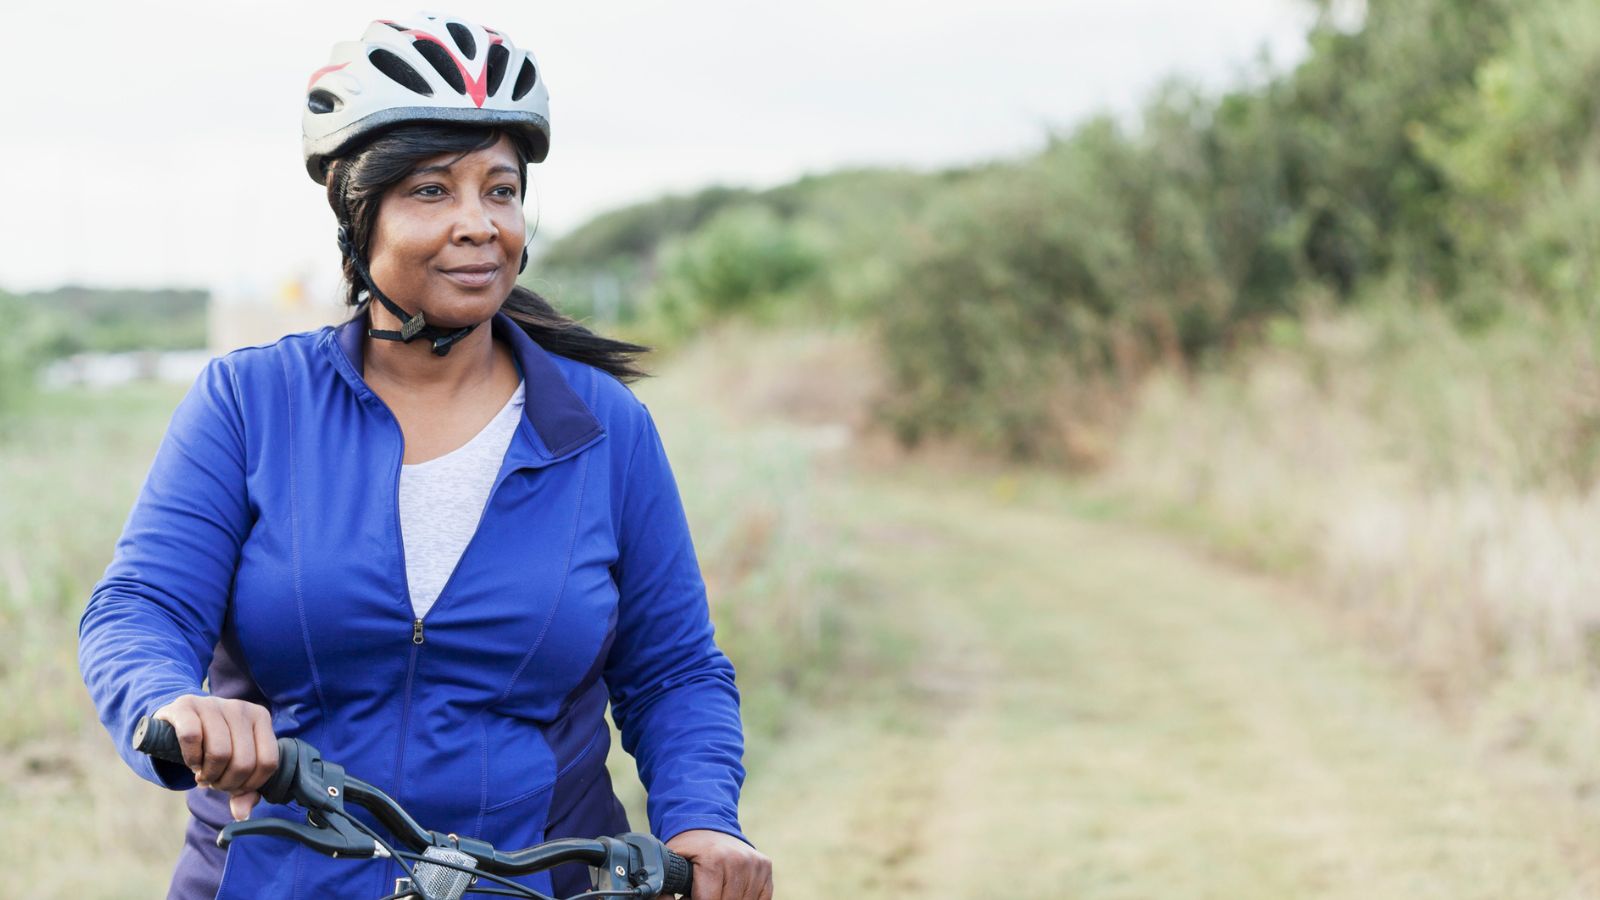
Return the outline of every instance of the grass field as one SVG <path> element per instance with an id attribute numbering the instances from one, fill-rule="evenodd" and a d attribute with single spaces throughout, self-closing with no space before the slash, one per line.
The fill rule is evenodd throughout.
<path id="1" fill-rule="evenodd" d="M 1600 819 L 1592 803 L 1568 790 L 1564 771 L 1480 745 L 1446 722 L 1407 674 L 1339 635 L 1324 612 L 1295 586 L 1239 568 L 1157 532 L 1116 523 L 1051 476 L 980 475 L 912 465 L 859 473 L 836 485 L 829 518 L 838 523 L 885 626 L 915 648 L 905 668 L 855 684 L 851 702 L 803 714 L 764 768 L 753 772 L 746 803 L 749 832 L 775 856 L 787 897 L 1032 896 L 1116 900 L 1156 897 L 1542 900 L 1600 896 Z"/>
<path id="2" fill-rule="evenodd" d="M 181 388 L 141 385 L 104 393 L 64 392 L 34 397 L 0 440 L 0 625 L 14 650 L 0 665 L 0 846 L 17 883 L 42 886 L 41 896 L 141 898 L 159 895 L 171 868 L 182 818 L 181 798 L 139 781 L 121 765 L 87 700 L 76 665 L 76 623 L 93 584 L 100 578 Z M 75 846 L 74 858 L 93 858 L 96 865 L 63 865 L 62 847 Z"/>
<path id="3" fill-rule="evenodd" d="M 1445 715 L 1413 672 L 1350 634 L 1305 581 L 1249 570 L 1196 536 L 1196 519 L 1175 532 L 1134 523 L 1118 494 L 1049 473 L 892 452 L 863 423 L 872 375 L 859 339 L 830 334 L 729 335 L 661 361 L 663 376 L 638 387 L 660 424 L 688 505 L 723 644 L 739 667 L 750 733 L 746 831 L 776 860 L 781 897 L 1035 896 L 1089 898 L 1572 898 L 1600 896 L 1600 810 L 1550 758 L 1483 737 Z M 0 626 L 20 638 L 20 653 L 0 665 L 0 846 L 17 883 L 45 885 L 36 897 L 148 897 L 162 892 L 182 819 L 177 797 L 137 780 L 117 761 L 82 692 L 74 661 L 76 616 L 104 564 L 179 390 L 138 388 L 98 394 L 56 393 L 31 408 L 0 445 Z M 60 848 L 72 842 L 97 864 L 59 867 Z M 622 783 L 638 826 L 641 790 Z"/>

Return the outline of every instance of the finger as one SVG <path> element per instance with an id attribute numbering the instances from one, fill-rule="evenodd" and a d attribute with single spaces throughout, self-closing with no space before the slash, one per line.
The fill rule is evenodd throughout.
<path id="1" fill-rule="evenodd" d="M 233 750 L 228 724 L 217 702 L 201 702 L 196 705 L 204 733 L 204 757 L 196 780 L 203 786 L 212 787 L 222 775 L 231 759 Z"/>
<path id="2" fill-rule="evenodd" d="M 762 855 L 758 872 L 758 879 L 760 888 L 757 895 L 759 900 L 772 900 L 774 891 L 772 861 L 768 858 Z"/>
<path id="3" fill-rule="evenodd" d="M 252 809 L 259 800 L 259 794 L 253 791 L 249 791 L 233 795 L 229 799 L 230 813 L 235 821 L 242 821 L 249 818 Z"/>
<path id="4" fill-rule="evenodd" d="M 737 857 L 724 863 L 725 875 L 720 900 L 755 900 L 754 887 L 752 881 L 749 861 Z"/>
<path id="5" fill-rule="evenodd" d="M 278 751 L 276 737 L 272 727 L 270 715 L 264 707 L 252 705 L 253 733 L 255 743 L 256 765 L 254 775 L 244 784 L 245 790 L 258 791 L 278 768 Z"/>
<path id="6" fill-rule="evenodd" d="M 242 790 L 247 780 L 253 776 L 256 768 L 256 745 L 251 722 L 244 703 L 233 701 L 222 701 L 221 712 L 228 728 L 231 756 L 221 775 L 214 784 L 217 789 L 232 793 Z"/>
<path id="7" fill-rule="evenodd" d="M 723 877 L 721 872 L 708 866 L 694 863 L 692 867 L 693 882 L 692 887 L 692 900 L 722 900 Z"/>
<path id="8" fill-rule="evenodd" d="M 166 721 L 171 724 L 178 740 L 182 757 L 186 767 L 194 771 L 198 771 L 203 760 L 203 726 L 201 720 L 189 702 L 184 697 L 156 712 L 153 717 Z"/>

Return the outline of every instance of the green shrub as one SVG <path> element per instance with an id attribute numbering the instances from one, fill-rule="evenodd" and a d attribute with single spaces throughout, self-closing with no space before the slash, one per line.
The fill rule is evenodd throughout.
<path id="1" fill-rule="evenodd" d="M 1328 295 L 1348 303 L 1373 286 L 1398 282 L 1412 295 L 1477 303 L 1458 286 L 1475 280 L 1449 216 L 1452 189 L 1446 161 L 1423 149 L 1429 123 L 1441 121 L 1473 87 L 1473 77 L 1508 41 L 1511 0 L 1371 0 L 1363 26 L 1351 32 L 1320 23 L 1311 36 L 1312 53 L 1296 70 L 1214 100 L 1171 84 L 1149 102 L 1138 129 L 1124 131 L 1107 119 L 1091 121 L 1030 158 L 999 166 L 940 193 L 921 227 L 913 228 L 879 302 L 895 391 L 884 408 L 904 439 L 955 433 L 1014 456 L 1052 456 L 1063 434 L 1101 414 L 1103 386 L 1120 389 L 1155 362 L 1184 369 L 1250 341 L 1269 321 L 1299 315 L 1300 297 Z M 1518 244 L 1521 253 L 1571 259 L 1576 234 L 1557 224 Z M 1583 204 L 1551 207 L 1553 222 L 1570 223 Z M 1576 274 L 1548 260 L 1533 266 L 1571 281 Z"/>
<path id="2" fill-rule="evenodd" d="M 1529 302 L 1586 309 L 1600 289 L 1594 263 L 1600 250 L 1600 119 L 1597 115 L 1594 85 L 1600 82 L 1600 8 L 1580 0 L 1545 0 L 1527 4 L 1511 25 L 1505 47 L 1478 66 L 1471 90 L 1463 91 L 1435 122 L 1417 125 L 1413 134 L 1421 150 L 1448 178 L 1449 196 L 1446 212 L 1459 253 L 1464 291 L 1477 308 L 1498 308 L 1508 303 Z"/>
<path id="3" fill-rule="evenodd" d="M 688 238 L 673 242 L 662 250 L 662 272 L 654 287 L 655 301 L 669 321 L 685 329 L 703 322 L 742 313 L 758 313 L 778 295 L 791 291 L 820 272 L 821 258 L 796 227 L 779 220 L 771 211 L 758 205 L 729 208 Z"/>

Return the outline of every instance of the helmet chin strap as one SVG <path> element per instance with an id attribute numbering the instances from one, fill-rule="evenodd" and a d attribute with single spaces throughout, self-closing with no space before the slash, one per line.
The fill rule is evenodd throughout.
<path id="1" fill-rule="evenodd" d="M 454 329 L 447 329 L 427 324 L 422 313 L 409 314 L 377 288 L 363 260 L 350 239 L 348 227 L 339 225 L 337 239 L 341 252 L 350 259 L 371 297 L 376 299 L 393 315 L 403 323 L 401 330 L 397 331 L 369 328 L 367 333 L 371 338 L 409 343 L 417 337 L 432 338 L 432 354 L 442 357 L 459 341 L 476 328 L 476 324 Z"/>

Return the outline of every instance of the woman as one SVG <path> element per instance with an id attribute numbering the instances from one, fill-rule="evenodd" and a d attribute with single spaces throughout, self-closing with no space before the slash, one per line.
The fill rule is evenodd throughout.
<path id="1" fill-rule="evenodd" d="M 108 569 L 82 616 L 80 665 L 101 717 L 126 761 L 145 778 L 189 793 L 192 817 L 169 897 L 379 897 L 393 886 L 390 867 L 333 860 L 274 839 L 239 840 L 225 855 L 213 843 L 227 816 L 295 815 L 285 807 L 259 806 L 256 792 L 274 769 L 276 736 L 301 736 L 353 772 L 398 797 L 426 826 L 516 847 L 562 836 L 621 833 L 628 825 L 606 775 L 606 700 L 648 789 L 651 830 L 695 864 L 695 900 L 753 900 L 772 896 L 770 863 L 741 838 L 737 817 L 743 739 L 731 666 L 713 642 L 702 582 L 667 459 L 649 414 L 619 379 L 637 375 L 630 359 L 645 348 L 597 337 L 514 283 L 523 265 L 525 165 L 544 160 L 549 141 L 547 95 L 534 59 L 497 32 L 456 19 L 419 16 L 405 22 L 376 22 L 311 77 L 304 116 L 305 162 L 334 209 L 354 316 L 349 322 L 214 359 L 178 408 Z M 155 762 L 128 749 L 135 722 L 148 713 L 174 724 L 189 769 Z M 586 871 L 571 865 L 526 881 L 563 897 L 587 889 Z"/>

